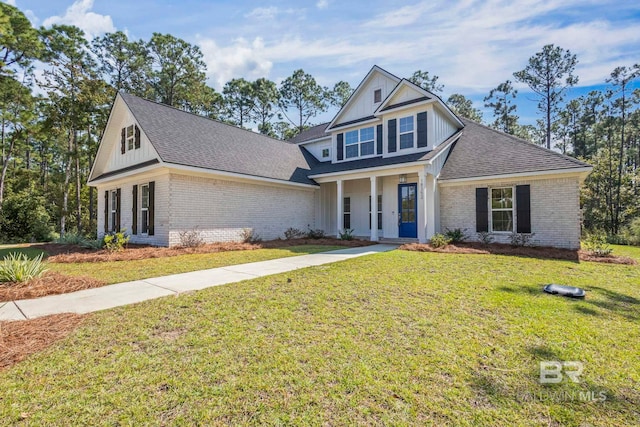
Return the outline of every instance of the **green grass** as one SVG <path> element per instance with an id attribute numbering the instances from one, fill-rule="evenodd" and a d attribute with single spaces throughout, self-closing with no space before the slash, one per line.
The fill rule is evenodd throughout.
<path id="1" fill-rule="evenodd" d="M 80 329 L 50 349 L 0 373 L 0 423 L 13 424 L 25 413 L 30 424 L 228 425 L 529 425 L 637 425 L 640 420 L 640 267 L 488 255 L 464 255 L 395 251 L 209 289 L 176 298 L 167 298 L 93 314 Z M 585 364 L 581 382 L 542 386 L 538 381 L 540 360 L 580 361 Z M 552 282 L 580 286 L 589 290 L 586 300 L 573 300 L 541 293 L 542 285 Z M 580 402 L 579 393 L 605 393 L 605 402 Z M 640 259 L 639 248 L 627 248 L 627 255 Z"/>
<path id="2" fill-rule="evenodd" d="M 75 276 L 86 276 L 105 281 L 110 284 L 166 275 L 240 264 L 328 251 L 343 248 L 339 246 L 313 245 L 301 245 L 275 249 L 263 249 L 202 254 L 192 254 L 169 257 L 129 261 L 89 263 L 49 263 L 49 269 L 60 273 Z"/>
<path id="3" fill-rule="evenodd" d="M 4 258 L 12 253 L 19 254 L 24 254 L 31 259 L 35 258 L 44 253 L 46 257 L 46 253 L 43 250 L 36 247 L 28 246 L 12 246 L 8 247 L 0 248 L 0 259 Z"/>

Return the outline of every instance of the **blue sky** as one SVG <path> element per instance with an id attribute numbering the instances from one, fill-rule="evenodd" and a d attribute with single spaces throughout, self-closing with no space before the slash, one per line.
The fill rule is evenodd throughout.
<path id="1" fill-rule="evenodd" d="M 200 46 L 205 56 L 210 84 L 219 90 L 224 83 L 234 77 L 256 78 L 266 77 L 278 82 L 300 67 L 310 73 L 323 85 L 332 86 L 337 80 L 346 80 L 354 87 L 375 63 L 400 77 L 408 77 L 418 68 L 437 75 L 445 86 L 443 97 L 458 92 L 472 99 L 476 107 L 483 108 L 482 99 L 489 91 L 524 67 L 528 58 L 546 44 L 554 43 L 578 55 L 579 86 L 572 90 L 571 96 L 576 96 L 601 87 L 613 68 L 640 62 L 640 2 L 627 0 L 488 0 L 366 1 L 324 0 L 304 1 L 108 0 L 3 0 L 20 8 L 37 25 L 49 26 L 54 23 L 74 24 L 82 28 L 90 37 L 111 31 L 124 30 L 131 37 L 148 39 L 153 32 L 170 33 Z M 517 102 L 522 122 L 533 123 L 537 117 L 534 102 L 526 87 L 516 85 L 520 91 Z M 493 119 L 485 112 L 485 122 Z"/>

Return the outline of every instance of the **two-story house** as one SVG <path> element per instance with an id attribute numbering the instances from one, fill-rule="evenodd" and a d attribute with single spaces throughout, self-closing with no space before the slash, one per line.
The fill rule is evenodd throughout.
<path id="1" fill-rule="evenodd" d="M 509 242 L 513 232 L 532 234 L 535 245 L 579 248 L 580 228 L 579 186 L 591 170 L 589 165 L 456 116 L 436 95 L 374 66 L 331 122 L 308 129 L 287 142 L 281 141 L 126 94 L 117 95 L 89 181 L 100 192 L 98 235 L 125 228 L 135 243 L 170 245 L 180 244 L 180 233 L 196 228 L 206 241 L 240 240 L 244 229 L 251 229 L 265 239 L 279 238 L 287 228 L 319 228 L 334 236 L 344 229 L 354 229 L 354 235 L 376 241 L 382 239 L 404 239 L 427 242 L 434 233 L 457 228 L 465 229 L 472 240 L 482 232 L 490 233 L 496 241 Z"/>

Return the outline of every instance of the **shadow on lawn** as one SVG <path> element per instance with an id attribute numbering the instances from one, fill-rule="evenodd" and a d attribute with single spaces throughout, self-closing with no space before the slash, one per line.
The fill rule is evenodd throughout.
<path id="1" fill-rule="evenodd" d="M 622 293 L 599 287 L 591 287 L 587 290 L 594 293 L 603 298 L 604 299 L 595 299 L 587 297 L 584 301 L 585 302 L 599 308 L 622 316 L 630 320 L 635 321 L 640 320 L 640 300 L 634 297 Z M 579 310 L 585 312 L 588 314 L 593 314 L 586 311 L 596 311 L 584 307 Z"/>

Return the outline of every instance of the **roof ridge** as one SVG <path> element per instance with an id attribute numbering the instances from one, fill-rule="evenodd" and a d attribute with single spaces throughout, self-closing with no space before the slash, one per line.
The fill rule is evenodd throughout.
<path id="1" fill-rule="evenodd" d="M 143 101 L 163 107 L 175 110 L 179 112 L 197 117 L 203 119 L 207 120 L 239 130 L 251 133 L 251 134 L 259 136 L 270 139 L 277 142 L 282 143 L 289 145 L 295 145 L 283 140 L 263 134 L 255 132 L 251 130 L 216 119 L 211 118 L 204 116 L 191 112 L 180 109 L 176 107 L 152 100 L 138 96 L 125 92 L 118 92 L 119 95 L 123 95 L 139 99 Z M 126 101 L 125 97 L 122 98 Z M 130 107 L 128 103 L 126 104 Z"/>
<path id="2" fill-rule="evenodd" d="M 559 157 L 572 162 L 581 166 L 592 166 L 587 163 L 570 156 L 562 154 L 542 146 L 536 144 L 524 139 L 497 129 L 495 129 L 487 125 L 471 120 L 467 118 L 462 119 L 473 124 L 481 127 L 491 131 L 499 133 L 507 137 L 515 142 L 529 146 L 543 151 L 546 153 L 552 154 Z"/>

